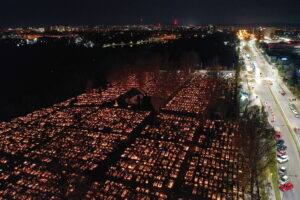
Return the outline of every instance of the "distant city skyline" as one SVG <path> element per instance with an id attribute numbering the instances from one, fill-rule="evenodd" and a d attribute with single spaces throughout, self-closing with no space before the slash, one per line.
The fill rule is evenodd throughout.
<path id="1" fill-rule="evenodd" d="M 23 1 L 17 0 L 7 1 L 2 3 L 0 15 L 1 18 L 0 27 L 40 26 L 63 25 L 112 25 L 141 24 L 172 24 L 175 18 L 181 24 L 190 24 L 194 25 L 211 24 L 229 24 L 274 23 L 299 23 L 300 15 L 300 6 L 299 1 L 295 0 L 285 1 L 274 0 L 252 1 L 248 0 L 240 1 L 233 0 L 223 1 L 219 0 L 205 1 L 188 0 L 184 1 L 177 0 L 171 1 L 161 1 L 157 0 L 147 1 L 118 1 L 114 0 L 105 2 L 93 0 L 85 1 L 77 0 L 61 2 L 57 0 L 47 1 L 42 3 L 36 0 Z"/>

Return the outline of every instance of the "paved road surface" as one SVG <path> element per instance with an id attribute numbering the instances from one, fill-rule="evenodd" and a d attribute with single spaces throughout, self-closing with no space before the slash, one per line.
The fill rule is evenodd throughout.
<path id="1" fill-rule="evenodd" d="M 273 83 L 276 79 L 275 73 L 271 66 L 266 63 L 264 59 L 258 51 L 254 46 L 254 44 L 250 42 L 250 48 L 253 53 L 254 57 L 247 61 L 246 60 L 246 65 L 250 65 L 255 63 L 256 67 L 254 78 L 256 82 L 253 82 L 254 90 L 253 89 L 254 96 L 257 95 L 261 101 L 266 105 L 267 111 L 269 114 L 269 120 L 275 119 L 275 122 L 271 123 L 274 126 L 280 126 L 283 137 L 288 148 L 287 153 L 289 157 L 289 161 L 282 165 L 288 167 L 288 173 L 290 181 L 296 186 L 293 190 L 284 192 L 281 194 L 284 200 L 300 200 L 300 160 L 298 152 L 294 141 L 288 128 L 284 117 L 288 120 L 290 124 L 297 123 L 298 119 L 294 117 L 288 106 L 288 99 L 280 94 L 279 93 L 277 84 L 270 85 L 266 80 L 272 80 Z M 283 111 L 286 116 L 283 116 L 278 106 L 275 101 L 274 97 L 279 99 L 277 99 L 283 110 Z M 262 73 L 262 78 L 260 74 L 260 73 Z"/>

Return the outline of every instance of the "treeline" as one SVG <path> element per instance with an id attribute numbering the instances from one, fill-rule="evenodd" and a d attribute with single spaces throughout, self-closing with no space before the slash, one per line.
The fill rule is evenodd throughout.
<path id="1" fill-rule="evenodd" d="M 272 166 L 276 165 L 275 157 L 276 158 L 274 134 L 275 132 L 272 126 L 268 122 L 267 118 L 267 114 L 262 107 L 262 109 L 256 106 L 254 106 L 249 108 L 245 113 L 244 117 L 239 120 L 239 128 L 240 126 L 239 134 L 236 138 L 236 143 L 240 150 L 240 155 L 244 162 L 242 169 L 240 178 L 241 182 L 241 186 L 244 190 L 247 197 L 246 199 L 256 200 L 261 199 L 268 199 L 268 195 L 266 191 L 266 187 L 268 179 L 268 171 Z"/>
<path id="2" fill-rule="evenodd" d="M 136 46 L 132 48 L 127 47 L 121 48 L 87 48 L 72 46 L 60 41 L 36 45 L 18 47 L 0 44 L 1 58 L 1 62 L 0 85 L 1 89 L 0 110 L 0 121 L 7 120 L 17 116 L 23 115 L 37 109 L 51 105 L 84 92 L 87 86 L 97 87 L 106 83 L 108 77 L 112 77 L 112 74 L 129 69 L 135 69 L 149 71 L 162 69 L 167 70 L 177 70 L 185 68 L 199 69 L 218 64 L 226 68 L 230 68 L 234 67 L 237 60 L 237 56 L 235 52 L 235 45 L 236 39 L 233 34 L 223 33 L 217 33 L 203 38 L 185 39 L 181 39 L 165 44 L 148 45 Z M 225 45 L 224 41 L 229 41 L 229 45 Z"/>

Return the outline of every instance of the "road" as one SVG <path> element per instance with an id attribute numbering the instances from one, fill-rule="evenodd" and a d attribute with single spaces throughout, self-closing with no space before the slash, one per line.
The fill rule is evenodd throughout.
<path id="1" fill-rule="evenodd" d="M 279 75 L 278 70 L 273 66 L 267 63 L 257 48 L 252 44 L 253 45 L 250 45 L 255 57 L 256 57 L 256 62 L 260 63 L 261 68 L 260 69 L 264 72 L 262 73 L 267 74 L 268 79 L 272 81 L 273 84 L 270 88 L 272 91 L 279 104 L 288 123 L 292 129 L 300 126 L 300 118 L 296 118 L 294 113 L 289 109 L 288 103 L 290 103 L 289 99 L 295 98 L 293 95 L 283 82 L 280 76 Z M 286 93 L 286 95 L 282 95 L 278 92 L 283 88 Z M 297 141 L 300 145 L 300 136 L 298 133 L 297 137 Z M 298 102 L 297 102 L 293 102 L 291 103 L 298 104 Z M 293 132 L 296 137 L 296 133 Z"/>
<path id="2" fill-rule="evenodd" d="M 278 75 L 274 69 L 265 61 L 261 54 L 255 46 L 253 42 L 249 42 L 250 49 L 254 56 L 249 59 L 246 58 L 245 66 L 251 67 L 255 62 L 255 72 L 253 77 L 254 81 L 251 83 L 254 88 L 253 91 L 253 95 L 256 96 L 257 94 L 259 100 L 266 106 L 266 110 L 269 114 L 269 120 L 273 126 L 279 126 L 281 129 L 282 137 L 285 141 L 287 147 L 287 153 L 289 157 L 289 161 L 282 165 L 288 167 L 289 180 L 294 184 L 295 188 L 292 190 L 281 193 L 282 199 L 287 200 L 300 200 L 300 160 L 296 145 L 291 134 L 295 134 L 290 132 L 287 125 L 294 126 L 298 119 L 293 115 L 288 106 L 288 99 L 280 94 L 279 94 L 278 90 L 279 86 L 275 84 L 271 85 L 267 82 L 270 80 L 274 83 L 279 79 Z M 275 120 L 274 123 L 270 121 Z M 276 102 L 277 99 L 278 105 Z"/>

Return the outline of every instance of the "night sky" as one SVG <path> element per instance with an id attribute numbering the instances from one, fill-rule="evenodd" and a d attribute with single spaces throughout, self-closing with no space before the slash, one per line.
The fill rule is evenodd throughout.
<path id="1" fill-rule="evenodd" d="M 170 24 L 174 18 L 178 19 L 181 24 L 195 24 L 199 25 L 204 24 L 237 24 L 260 23 L 300 23 L 300 0 L 204 0 L 128 0 L 35 0 L 8 0 L 1 1 L 0 12 L 0 27 L 64 25 L 90 25 L 113 24 L 119 25 L 130 24 L 139 24 L 139 19 L 143 18 L 143 24 L 155 24 L 159 22 L 163 24 Z"/>

